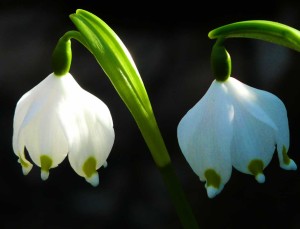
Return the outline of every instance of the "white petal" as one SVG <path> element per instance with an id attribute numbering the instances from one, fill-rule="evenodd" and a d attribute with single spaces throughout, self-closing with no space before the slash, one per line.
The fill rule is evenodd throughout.
<path id="1" fill-rule="evenodd" d="M 236 94 L 236 97 L 241 103 L 252 115 L 274 128 L 275 132 L 276 142 L 278 155 L 281 167 L 285 169 L 293 170 L 297 169 L 295 162 L 288 157 L 287 154 L 289 147 L 290 142 L 288 120 L 287 113 L 286 109 L 283 103 L 278 97 L 271 93 L 248 86 L 231 77 L 232 78 L 229 82 L 229 90 Z"/>
<path id="2" fill-rule="evenodd" d="M 38 97 L 32 105 L 24 119 L 22 126 L 24 130 L 25 140 L 25 145 L 33 161 L 39 166 L 41 166 L 41 155 L 48 155 L 52 160 L 51 168 L 55 167 L 63 161 L 68 152 L 68 143 L 63 131 L 59 117 L 59 113 L 60 107 L 63 107 L 65 100 L 63 90 L 61 86 L 61 79 L 54 76 L 46 78 L 48 85 L 47 90 L 43 87 L 37 89 L 42 90 L 36 92 Z M 43 86 L 45 84 L 39 84 Z"/>
<path id="3" fill-rule="evenodd" d="M 275 149 L 275 130 L 264 122 L 263 123 L 246 110 L 238 103 L 234 104 L 233 134 L 233 138 L 231 147 L 232 163 L 235 168 L 240 171 L 246 173 L 251 174 L 253 173 L 249 169 L 249 165 L 251 161 L 256 160 L 262 160 L 264 169 L 270 162 L 272 158 Z M 258 174 L 253 174 L 256 176 L 260 174 L 260 176 L 262 171 L 258 171 L 257 170 Z M 262 181 L 261 176 L 256 178 Z"/>
<path id="4" fill-rule="evenodd" d="M 231 175 L 232 165 L 231 167 L 230 144 L 232 137 L 232 128 L 231 123 L 233 115 L 233 108 L 227 99 L 227 92 L 222 83 L 214 81 L 209 89 L 202 99 L 191 109 L 187 113 L 180 122 L 177 130 L 179 145 L 186 159 L 195 173 L 199 176 L 201 181 L 206 181 L 205 172 L 210 169 L 214 170 L 221 178 L 220 186 L 218 187 L 210 188 L 206 185 L 209 197 L 212 197 L 221 191 L 224 185 L 229 179 Z"/>
<path id="5" fill-rule="evenodd" d="M 32 167 L 33 166 L 31 162 L 27 160 L 27 159 L 25 156 L 25 151 L 24 153 L 25 147 L 23 131 L 24 130 L 20 130 L 16 133 L 17 132 L 14 132 L 13 139 L 13 148 L 14 152 L 18 157 L 19 158 L 18 161 L 21 165 L 23 174 L 26 175 L 31 171 Z"/>
<path id="6" fill-rule="evenodd" d="M 13 149 L 15 154 L 18 155 L 19 155 L 19 150 L 20 150 L 18 145 L 20 144 L 19 141 L 20 128 L 23 122 L 25 116 L 27 112 L 30 105 L 31 100 L 28 99 L 28 97 L 29 93 L 27 92 L 26 94 L 22 96 L 20 100 L 18 102 L 15 111 L 15 113 L 13 121 Z M 21 147 L 21 148 L 23 147 L 24 149 L 24 143 Z"/>
<path id="7" fill-rule="evenodd" d="M 32 163 L 28 161 L 25 157 L 24 150 L 25 146 L 24 133 L 24 129 L 25 121 L 24 123 L 25 117 L 29 115 L 28 114 L 29 111 L 32 106 L 33 101 L 36 99 L 41 99 L 37 96 L 36 95 L 36 91 L 38 91 L 38 87 L 36 86 L 21 97 L 17 103 L 14 116 L 13 123 L 13 150 L 15 154 L 19 157 L 19 161 L 22 166 L 23 174 L 26 175 L 29 173 L 32 168 Z"/>
<path id="8" fill-rule="evenodd" d="M 257 102 L 264 110 L 273 121 L 277 127 L 276 136 L 276 142 L 278 155 L 281 168 L 295 170 L 297 167 L 293 160 L 287 158 L 286 163 L 283 157 L 287 157 L 287 153 L 289 148 L 290 140 L 289 131 L 289 127 L 287 113 L 285 106 L 279 98 L 272 94 L 268 92 L 252 88 L 250 89 L 257 94 L 258 101 Z"/>
<path id="9" fill-rule="evenodd" d="M 33 103 L 35 99 L 39 100 L 41 98 L 38 96 L 36 96 L 36 92 L 38 87 L 36 86 L 21 97 L 17 103 L 14 116 L 13 123 L 13 148 L 16 155 L 18 155 L 18 151 L 19 137 L 21 130 L 21 126 L 24 127 L 26 125 L 24 121 L 26 116 L 28 116 L 29 109 L 34 110 L 31 108 L 35 106 L 31 104 Z M 24 147 L 24 143 L 23 146 L 21 147 Z"/>
<path id="10" fill-rule="evenodd" d="M 65 136 L 58 116 L 58 111 L 60 106 L 63 106 L 64 100 L 64 89 L 62 85 L 62 78 L 55 77 L 52 73 L 40 83 L 24 95 L 17 104 L 14 120 L 13 146 L 15 153 L 23 150 L 22 148 L 26 147 L 31 158 L 37 166 L 41 166 L 41 155 L 48 155 L 50 160 L 47 169 L 55 167 L 60 163 L 61 163 L 68 153 L 68 148 L 67 141 Z M 47 177 L 44 170 L 41 175 L 44 180 Z"/>
<path id="11" fill-rule="evenodd" d="M 68 151 L 68 144 L 60 123 L 56 116 L 49 114 L 42 112 L 39 116 L 34 119 L 31 123 L 26 126 L 25 131 L 26 135 L 25 139 L 26 143 L 26 147 L 33 161 L 39 166 L 41 166 L 41 162 L 40 159 L 41 155 L 47 155 L 53 160 L 51 168 L 55 167 L 62 162 L 67 155 Z"/>
<path id="12" fill-rule="evenodd" d="M 68 91 L 65 93 L 74 93 L 75 90 L 77 96 L 69 97 L 68 106 L 66 109 L 68 113 L 65 112 L 60 114 L 62 124 L 69 143 L 69 160 L 72 167 L 80 176 L 87 177 L 83 170 L 83 164 L 91 157 L 95 158 L 96 161 L 95 170 L 99 169 L 105 163 L 112 148 L 115 136 L 114 133 L 112 118 L 108 108 L 101 100 L 79 87 L 75 80 L 72 77 L 72 87 L 70 87 L 70 81 Z"/>
<path id="13" fill-rule="evenodd" d="M 257 93 L 256 93 L 258 89 L 253 88 L 243 83 L 232 77 L 231 77 L 224 83 L 228 89 L 229 93 L 235 103 L 236 102 L 240 104 L 238 105 L 242 107 L 246 110 L 257 119 L 265 123 L 275 129 L 277 128 L 276 124 L 273 121 L 265 111 L 261 105 L 260 107 L 259 100 Z"/>

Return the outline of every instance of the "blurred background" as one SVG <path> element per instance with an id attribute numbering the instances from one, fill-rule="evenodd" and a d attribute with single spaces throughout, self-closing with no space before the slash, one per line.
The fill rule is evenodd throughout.
<path id="1" fill-rule="evenodd" d="M 150 1 L 134 3 L 126 1 L 121 3 L 84 0 L 68 1 L 34 1 L 0 0 L 0 179 L 0 229 L 82 229 L 111 228 L 176 229 L 182 228 L 160 174 L 154 164 L 149 151 L 131 115 L 96 61 L 87 50 L 74 40 L 72 41 L 73 57 L 71 72 L 81 86 L 104 101 L 110 109 L 114 122 L 116 137 L 114 146 L 108 160 L 108 167 L 99 169 L 100 185 L 94 188 L 72 170 L 67 159 L 62 162 L 60 166 L 50 171 L 50 178 L 46 181 L 40 180 L 40 169 L 36 165 L 27 176 L 23 175 L 12 148 L 13 118 L 15 106 L 20 97 L 51 73 L 51 55 L 58 39 L 66 32 L 75 28 L 68 16 L 80 8 L 90 11 L 105 21 L 119 36 L 130 52 L 139 70 L 152 103 L 153 109 L 179 179 L 201 228 L 300 228 L 300 178 L 299 171 L 287 171 L 280 169 L 276 153 L 265 171 L 266 180 L 265 184 L 258 184 L 253 177 L 233 170 L 232 176 L 221 194 L 212 199 L 208 198 L 203 184 L 192 171 L 179 149 L 176 133 L 178 123 L 185 113 L 205 94 L 213 79 L 210 67 L 210 51 L 214 42 L 207 37 L 209 31 L 222 25 L 243 20 L 261 19 L 281 22 L 298 29 L 300 28 L 300 3 L 296 1 L 275 1 L 266 4 L 262 1 L 242 1 L 233 4 L 229 0 L 223 3 L 182 1 L 169 3 Z M 300 133 L 299 109 L 300 89 L 299 81 L 300 69 L 300 54 L 289 49 L 261 41 L 246 39 L 229 39 L 227 43 L 227 49 L 231 56 L 233 64 L 232 76 L 251 86 L 275 93 L 285 104 L 288 111 L 291 138 L 289 154 L 300 166 L 300 144 L 298 140 Z"/>

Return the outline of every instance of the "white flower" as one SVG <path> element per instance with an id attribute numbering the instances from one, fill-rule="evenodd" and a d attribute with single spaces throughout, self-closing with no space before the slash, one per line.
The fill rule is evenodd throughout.
<path id="1" fill-rule="evenodd" d="M 289 131 L 287 114 L 285 106 L 279 98 L 272 94 L 265 91 L 259 90 L 244 84 L 234 78 L 230 77 L 226 81 L 222 82 L 215 80 L 201 100 L 191 109 L 187 113 L 180 122 L 177 130 L 179 145 L 186 159 L 195 173 L 199 176 L 200 180 L 206 182 L 205 186 L 207 190 L 207 194 L 211 198 L 220 193 L 224 186 L 231 177 L 232 166 L 241 172 L 254 175 L 258 182 L 263 183 L 265 179 L 263 174 L 263 170 L 270 162 L 276 147 L 281 167 L 288 170 L 296 170 L 297 167 L 294 161 L 287 156 L 289 145 Z"/>
<path id="2" fill-rule="evenodd" d="M 59 165 L 64 159 L 68 155 L 69 162 L 77 174 L 83 177 L 94 186 L 98 186 L 99 180 L 97 171 L 102 165 L 106 166 L 106 161 L 112 148 L 114 141 L 114 132 L 112 118 L 109 109 L 103 102 L 93 95 L 81 88 L 70 73 L 60 77 L 51 74 L 36 86 L 21 97 L 16 107 L 13 125 L 13 148 L 14 152 L 19 158 L 24 174 L 28 174 L 32 167 L 32 163 L 26 159 L 24 152 L 26 148 L 32 161 L 41 168 L 41 179 L 46 180 L 49 175 L 49 169 L 53 168 Z"/>

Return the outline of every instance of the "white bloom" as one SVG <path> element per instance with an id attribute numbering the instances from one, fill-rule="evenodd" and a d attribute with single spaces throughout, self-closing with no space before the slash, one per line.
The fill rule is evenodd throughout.
<path id="1" fill-rule="evenodd" d="M 263 183 L 265 179 L 263 173 L 263 169 L 268 165 L 272 158 L 274 152 L 277 148 L 278 155 L 281 167 L 288 170 L 296 170 L 297 167 L 294 161 L 287 156 L 289 145 L 289 131 L 287 114 L 285 106 L 279 98 L 272 94 L 265 91 L 259 90 L 244 84 L 234 78 L 230 77 L 226 81 L 222 82 L 215 80 L 201 100 L 191 109 L 187 113 L 180 122 L 177 130 L 179 145 L 186 159 L 195 173 L 199 176 L 201 181 L 205 181 L 208 196 L 212 198 L 220 192 L 231 176 L 232 166 L 241 172 L 254 175 L 258 182 Z"/>
<path id="2" fill-rule="evenodd" d="M 24 151 L 26 147 L 32 161 L 41 168 L 41 176 L 43 180 L 47 180 L 49 173 L 49 169 L 53 168 L 59 165 L 68 154 L 70 164 L 77 174 L 83 177 L 94 186 L 98 185 L 99 181 L 97 170 L 103 165 L 106 166 L 106 161 L 112 148 L 114 141 L 114 132 L 112 118 L 109 109 L 103 102 L 93 95 L 81 88 L 70 73 L 60 77 L 51 74 L 36 86 L 21 97 L 17 104 L 15 112 L 13 127 L 13 148 L 14 152 L 19 158 L 24 174 L 28 174 L 32 167 L 32 163 L 26 159 Z"/>

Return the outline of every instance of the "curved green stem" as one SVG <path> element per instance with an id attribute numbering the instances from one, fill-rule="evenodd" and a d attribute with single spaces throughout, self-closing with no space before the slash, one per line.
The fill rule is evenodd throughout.
<path id="1" fill-rule="evenodd" d="M 91 51 L 84 38 L 80 32 L 73 30 L 67 32 L 59 39 L 66 41 L 73 39 L 74 39 L 80 43 L 91 52 Z"/>
<path id="2" fill-rule="evenodd" d="M 78 41 L 82 44 L 87 48 L 88 48 L 84 39 L 81 34 L 77 31 L 68 31 L 60 38 L 53 52 L 52 57 L 52 66 L 54 74 L 59 77 L 64 75 L 69 72 L 71 66 L 72 58 L 71 40 L 72 38 Z"/>
<path id="3" fill-rule="evenodd" d="M 69 16 L 79 31 L 83 39 L 81 40 L 93 55 L 108 77 L 133 116 L 150 151 L 156 165 L 159 169 L 162 175 L 175 207 L 180 220 L 184 228 L 193 229 L 198 227 L 197 222 L 187 201 L 171 163 L 171 160 L 155 118 L 150 101 L 142 80 L 133 60 L 127 49 L 120 39 L 106 23 L 96 16 L 85 10 L 77 10 L 75 14 Z"/>
<path id="4" fill-rule="evenodd" d="M 296 51 L 300 51 L 300 31 L 291 27 L 281 23 L 264 20 L 251 20 L 247 21 L 244 21 L 228 24 L 215 29 L 209 32 L 208 36 L 210 39 L 223 38 L 252 38 L 261 40 L 281 45 L 287 47 Z"/>

